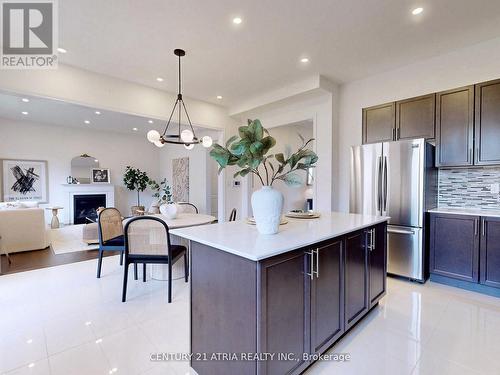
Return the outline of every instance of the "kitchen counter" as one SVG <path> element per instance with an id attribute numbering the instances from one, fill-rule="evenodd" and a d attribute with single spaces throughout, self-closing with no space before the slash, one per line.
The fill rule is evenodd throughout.
<path id="1" fill-rule="evenodd" d="M 387 217 L 329 212 L 324 212 L 319 219 L 288 219 L 276 235 L 260 235 L 255 226 L 242 221 L 222 223 L 192 228 L 174 229 L 170 233 L 190 240 L 191 324 L 191 366 L 198 374 L 221 375 L 249 375 L 300 374 L 332 346 L 376 305 L 386 292 L 387 254 Z"/>
<path id="2" fill-rule="evenodd" d="M 435 208 L 427 211 L 430 213 L 452 214 L 461 215 L 481 216 L 486 217 L 500 217 L 500 210 L 486 210 L 467 208 L 456 208 L 442 207 L 440 208 Z"/>
<path id="3" fill-rule="evenodd" d="M 228 222 L 199 227 L 177 229 L 169 231 L 172 234 L 178 236 L 243 257 L 250 260 L 258 261 L 306 246 L 339 236 L 387 221 L 388 217 L 332 212 L 322 212 L 320 218 L 314 219 L 296 219 L 286 218 L 288 223 L 280 226 L 279 233 L 272 235 L 260 235 L 254 225 L 249 224 L 245 221 Z"/>

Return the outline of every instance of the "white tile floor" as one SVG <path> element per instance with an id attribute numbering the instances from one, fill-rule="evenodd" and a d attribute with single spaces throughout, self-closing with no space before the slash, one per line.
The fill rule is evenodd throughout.
<path id="1" fill-rule="evenodd" d="M 189 289 L 182 279 L 174 282 L 173 304 L 166 304 L 166 286 L 164 282 L 149 280 L 144 284 L 140 281 L 130 280 L 127 304 L 120 301 L 122 274 L 117 257 L 109 257 L 104 259 L 103 276 L 100 280 L 95 278 L 95 260 L 0 277 L 0 374 L 63 374 L 67 375 L 120 374 L 186 374 L 190 370 L 185 362 L 156 363 L 149 360 L 151 352 L 189 352 Z M 389 279 L 388 294 L 377 308 L 336 345 L 332 351 L 352 354 L 352 360 L 344 363 L 330 362 L 318 362 L 308 370 L 306 374 L 500 374 L 500 299 L 430 283 L 423 286 Z"/>

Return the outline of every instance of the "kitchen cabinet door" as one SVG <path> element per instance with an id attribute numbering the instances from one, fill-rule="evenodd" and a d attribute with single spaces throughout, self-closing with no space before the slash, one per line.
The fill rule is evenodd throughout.
<path id="1" fill-rule="evenodd" d="M 436 166 L 467 166 L 473 164 L 474 106 L 474 85 L 444 92 L 438 93 L 436 97 Z"/>
<path id="2" fill-rule="evenodd" d="M 387 239 L 386 224 L 379 224 L 373 228 L 373 246 L 370 250 L 368 255 L 369 273 L 369 308 L 373 307 L 386 293 L 387 256 L 386 245 Z"/>
<path id="3" fill-rule="evenodd" d="M 346 235 L 345 240 L 345 329 L 347 330 L 353 325 L 367 312 L 369 307 L 368 288 L 367 242 L 366 230 L 362 230 Z"/>
<path id="4" fill-rule="evenodd" d="M 411 139 L 420 138 L 433 139 L 435 136 L 435 94 L 427 95 L 408 99 L 396 102 L 396 135 L 397 139 Z"/>
<path id="5" fill-rule="evenodd" d="M 480 283 L 486 285 L 493 287 L 500 288 L 500 218 L 487 217 L 483 217 L 482 220 L 480 253 Z"/>
<path id="6" fill-rule="evenodd" d="M 395 103 L 388 103 L 386 104 L 380 105 L 363 109 L 362 113 L 363 117 L 363 138 L 362 140 L 363 144 L 370 143 L 385 142 L 394 140 L 395 134 Z"/>
<path id="7" fill-rule="evenodd" d="M 500 164 L 500 80 L 496 80 L 476 85 L 476 91 L 475 96 L 476 100 L 475 113 L 475 164 L 479 165 Z"/>
<path id="8" fill-rule="evenodd" d="M 431 214 L 431 225 L 430 253 L 431 257 L 430 262 L 430 272 L 435 274 L 477 283 L 479 279 L 479 217 L 473 216 L 446 214 Z"/>
<path id="9" fill-rule="evenodd" d="M 298 250 L 265 260 L 261 263 L 261 304 L 260 309 L 262 316 L 260 338 L 262 345 L 258 352 L 267 353 L 292 353 L 300 360 L 296 361 L 292 358 L 285 360 L 269 360 L 258 363 L 260 374 L 279 374 L 300 373 L 309 363 L 302 359 L 303 353 L 310 353 L 310 279 L 309 275 L 311 268 L 311 257 L 302 250 Z"/>
<path id="10" fill-rule="evenodd" d="M 311 284 L 311 331 L 312 351 L 318 353 L 322 352 L 334 343 L 344 332 L 344 304 L 343 243 L 340 239 L 333 242 L 327 243 L 318 247 L 314 256 L 316 272 Z"/>

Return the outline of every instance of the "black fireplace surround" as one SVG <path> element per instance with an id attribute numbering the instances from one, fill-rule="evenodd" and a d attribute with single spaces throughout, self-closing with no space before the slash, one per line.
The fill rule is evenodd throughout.
<path id="1" fill-rule="evenodd" d="M 97 209 L 100 207 L 106 207 L 106 194 L 84 194 L 80 195 L 74 195 L 74 199 L 73 204 L 74 210 L 73 224 L 83 224 L 87 223 L 91 221 L 97 221 Z"/>

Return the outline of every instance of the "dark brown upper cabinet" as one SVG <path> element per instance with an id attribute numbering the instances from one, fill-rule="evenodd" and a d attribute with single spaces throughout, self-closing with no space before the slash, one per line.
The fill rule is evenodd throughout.
<path id="1" fill-rule="evenodd" d="M 473 165 L 474 160 L 473 155 L 474 129 L 474 85 L 437 93 L 436 96 L 436 166 L 464 166 Z"/>
<path id="2" fill-rule="evenodd" d="M 474 164 L 479 165 L 500 164 L 500 80 L 493 81 L 477 84 L 475 96 L 476 103 L 475 112 L 475 153 Z"/>
<path id="3" fill-rule="evenodd" d="M 389 103 L 368 108 L 364 108 L 362 112 L 363 116 L 363 144 L 371 143 L 391 141 L 395 139 L 395 103 Z"/>
<path id="4" fill-rule="evenodd" d="M 420 138 L 433 139 L 435 136 L 435 94 L 428 95 L 412 98 L 396 102 L 396 139 L 411 139 Z"/>

